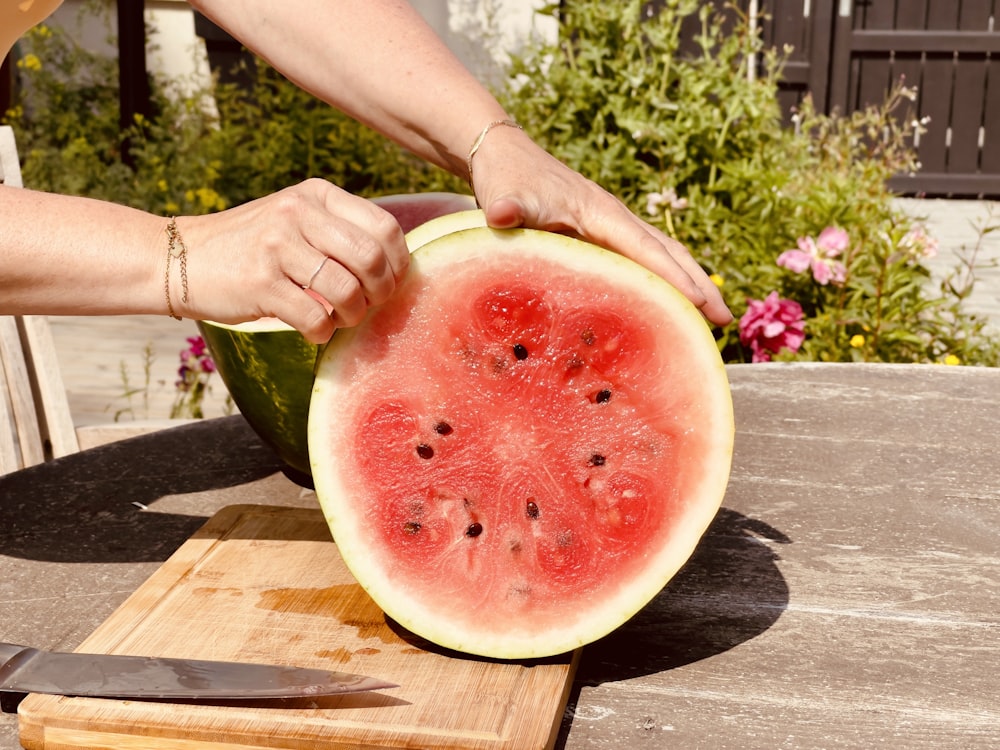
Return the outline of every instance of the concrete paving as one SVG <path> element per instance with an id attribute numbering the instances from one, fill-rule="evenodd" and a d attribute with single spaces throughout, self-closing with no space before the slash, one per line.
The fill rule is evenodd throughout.
<path id="1" fill-rule="evenodd" d="M 190 321 L 179 322 L 166 317 L 123 316 L 99 318 L 71 317 L 51 319 L 61 367 L 74 419 L 77 425 L 99 424 L 130 419 L 159 419 L 169 416 L 177 392 L 175 387 L 180 351 L 186 347 L 185 337 L 198 335 L 195 324 Z M 1000 230 L 1000 202 L 900 199 L 898 206 L 909 214 L 923 220 L 929 233 L 939 241 L 939 253 L 929 262 L 935 286 L 970 253 L 977 252 L 978 280 L 966 306 L 968 311 L 984 315 L 1000 324 L 1000 231 L 982 234 L 981 230 L 992 225 Z M 231 413 L 227 406 L 225 389 L 217 375 L 205 403 L 205 415 L 209 417 Z M 146 350 L 152 355 L 147 367 Z"/>

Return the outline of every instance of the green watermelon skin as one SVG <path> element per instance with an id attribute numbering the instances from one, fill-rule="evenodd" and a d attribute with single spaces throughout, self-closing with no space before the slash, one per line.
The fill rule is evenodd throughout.
<path id="1" fill-rule="evenodd" d="M 365 323 L 338 336 L 318 359 L 308 436 L 317 495 L 348 568 L 389 616 L 418 635 L 443 647 L 494 658 L 538 658 L 575 649 L 617 628 L 658 593 L 689 556 L 720 506 L 728 477 L 734 433 L 732 407 L 724 368 L 708 326 L 694 308 L 664 281 L 622 257 L 565 237 L 527 230 L 476 229 L 445 235 L 416 251 L 408 278 L 391 302 L 371 312 Z"/>
<path id="2" fill-rule="evenodd" d="M 310 473 L 307 433 L 308 414 L 312 388 L 314 366 L 320 347 L 310 343 L 297 331 L 276 322 L 276 326 L 266 330 L 227 326 L 207 321 L 200 321 L 198 327 L 212 355 L 214 363 L 234 402 L 251 427 L 282 460 L 295 470 L 305 475 Z"/>

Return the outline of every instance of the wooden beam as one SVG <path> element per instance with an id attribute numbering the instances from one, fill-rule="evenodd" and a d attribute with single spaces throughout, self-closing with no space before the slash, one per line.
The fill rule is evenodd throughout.
<path id="1" fill-rule="evenodd" d="M 1000 53 L 1000 33 L 992 32 L 963 31 L 913 30 L 898 29 L 889 31 L 876 30 L 854 30 L 851 34 L 851 47 L 853 51 L 858 52 L 972 53 Z"/>
<path id="2" fill-rule="evenodd" d="M 1000 195 L 1000 174 L 919 173 L 911 175 L 896 175 L 888 181 L 889 188 L 895 192 L 910 195 L 920 194 L 971 197 Z"/>
<path id="3" fill-rule="evenodd" d="M 0 114 L 4 113 L 12 105 L 12 85 L 11 62 L 11 56 L 8 54 L 0 63 Z"/>
<path id="4" fill-rule="evenodd" d="M 144 0 L 117 0 L 118 40 L 120 96 L 120 128 L 124 130 L 134 125 L 137 113 L 149 118 L 151 112 L 150 91 L 148 81 L 145 46 Z M 132 164 L 127 141 L 123 145 L 122 159 L 126 164 Z"/>

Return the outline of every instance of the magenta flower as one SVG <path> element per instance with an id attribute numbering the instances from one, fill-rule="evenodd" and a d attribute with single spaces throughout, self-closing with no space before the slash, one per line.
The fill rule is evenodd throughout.
<path id="1" fill-rule="evenodd" d="M 178 369 L 178 380 L 175 384 L 178 390 L 187 392 L 199 383 L 201 374 L 212 374 L 215 370 L 214 362 L 207 349 L 206 343 L 201 336 L 186 338 L 189 348 L 181 350 L 179 354 L 180 365 Z"/>
<path id="2" fill-rule="evenodd" d="M 822 286 L 832 282 L 836 284 L 842 283 L 846 277 L 846 266 L 835 259 L 845 251 L 849 244 L 849 238 L 845 230 L 835 227 L 826 227 L 816 240 L 810 236 L 800 237 L 797 242 L 798 248 L 784 251 L 777 259 L 776 264 L 795 273 L 801 273 L 811 268 L 814 280 Z"/>
<path id="3" fill-rule="evenodd" d="M 805 337 L 805 322 L 801 306 L 793 300 L 780 299 L 777 292 L 773 290 L 764 301 L 749 299 L 746 314 L 741 317 L 738 325 L 741 343 L 751 349 L 753 362 L 766 362 L 771 360 L 771 355 L 785 349 L 795 352 L 801 347 Z"/>

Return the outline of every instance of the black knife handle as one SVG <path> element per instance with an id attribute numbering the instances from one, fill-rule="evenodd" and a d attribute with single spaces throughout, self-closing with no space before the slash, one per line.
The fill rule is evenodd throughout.
<path id="1" fill-rule="evenodd" d="M 17 658 L 23 654 L 35 652 L 35 649 L 15 644 L 0 642 L 0 712 L 7 713 L 16 713 L 20 702 L 26 697 L 26 693 L 8 690 L 3 687 L 6 683 L 6 673 L 13 670 L 22 660 Z"/>
<path id="2" fill-rule="evenodd" d="M 27 695 L 26 693 L 8 692 L 0 692 L 0 713 L 13 714 L 17 713 L 18 708 L 20 704 Z"/>

